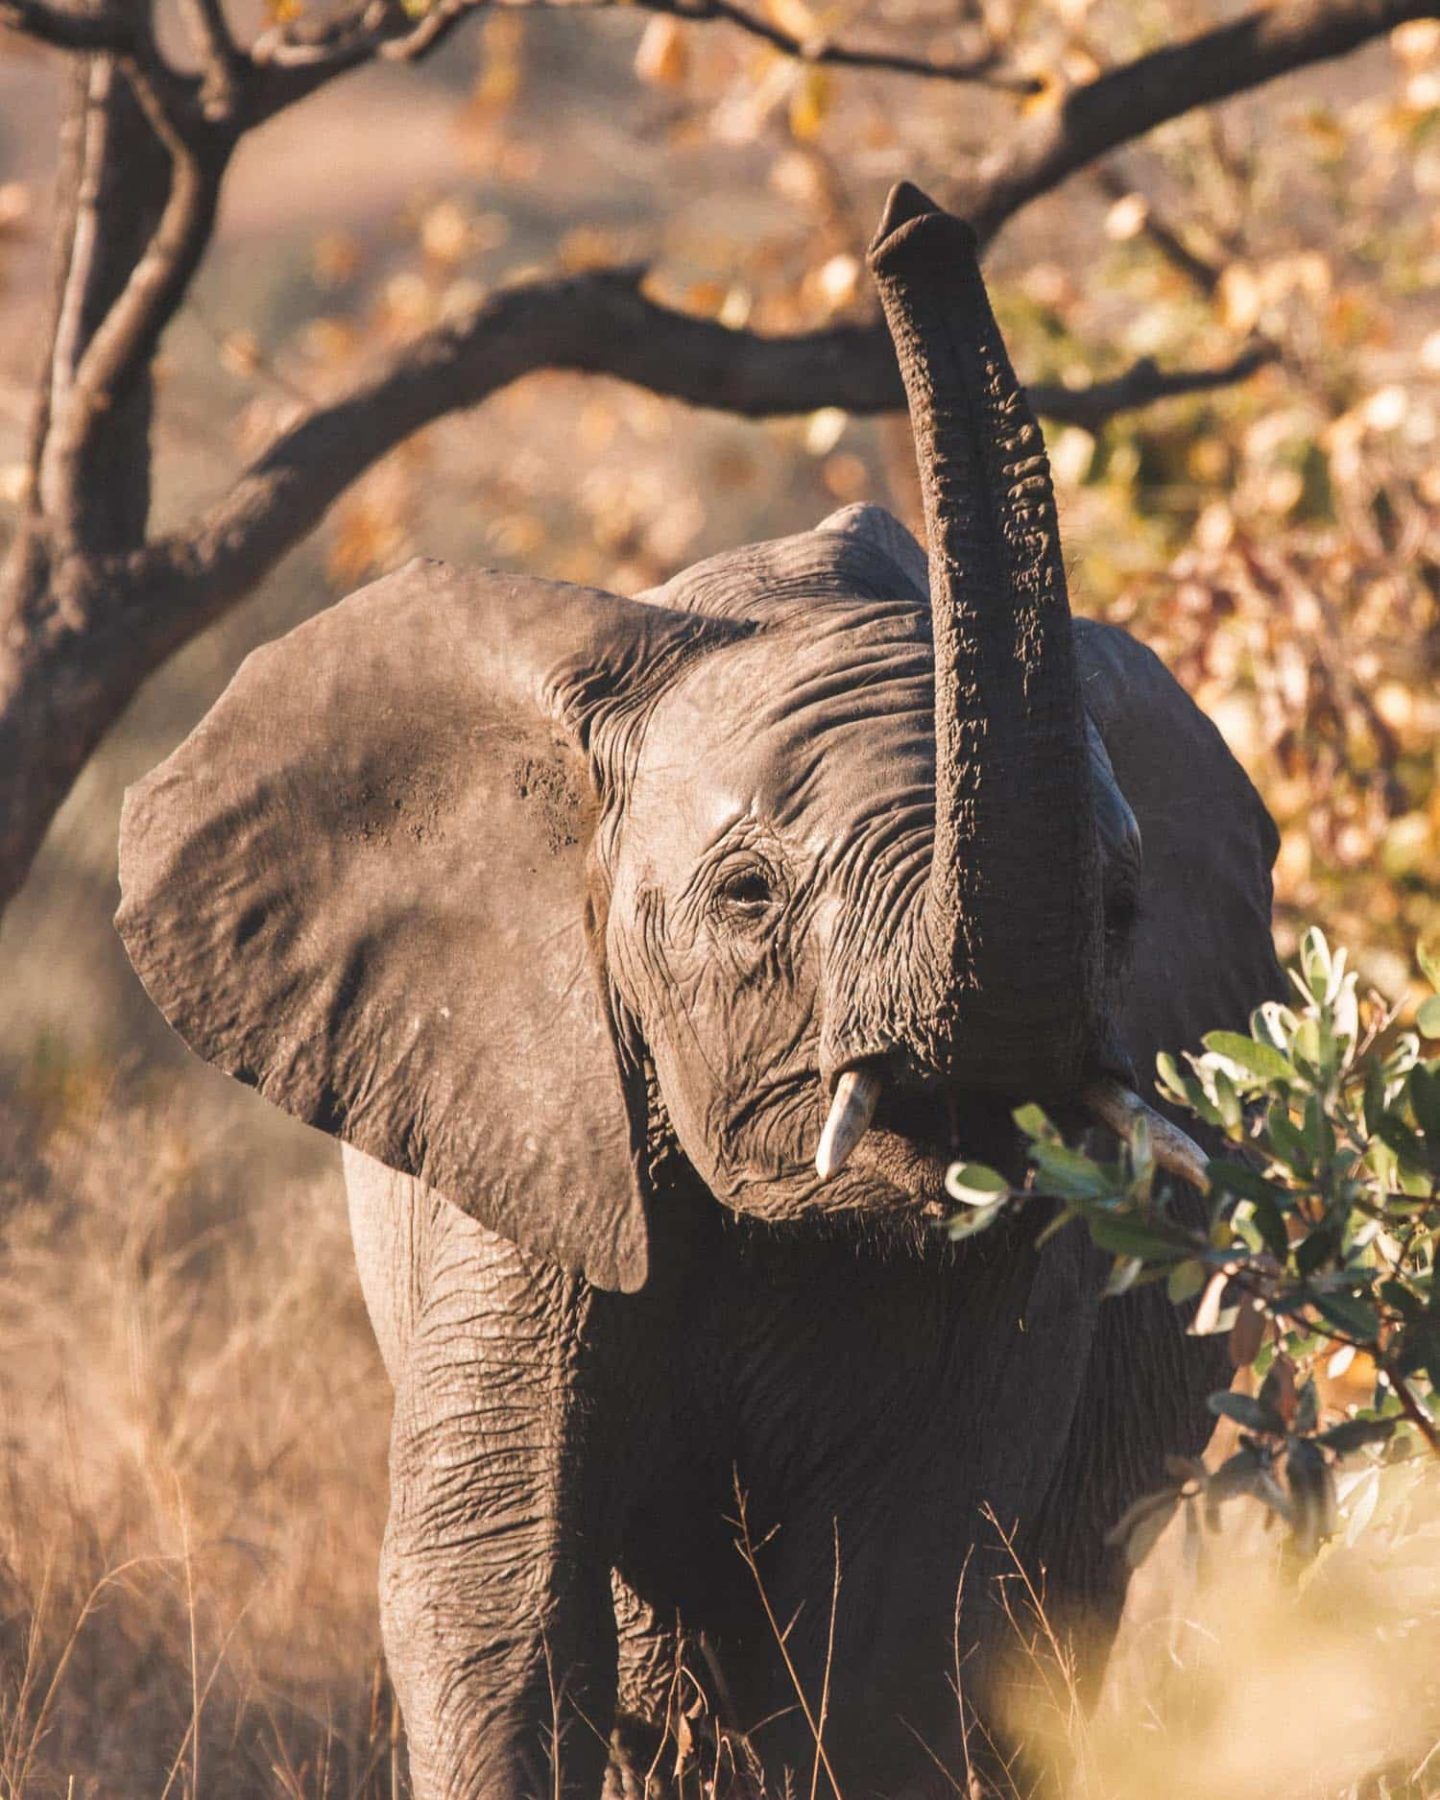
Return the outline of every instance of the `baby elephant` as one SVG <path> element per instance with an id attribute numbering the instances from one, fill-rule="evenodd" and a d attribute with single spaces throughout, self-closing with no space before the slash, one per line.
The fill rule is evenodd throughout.
<path id="1" fill-rule="evenodd" d="M 418 1795 L 510 1800 L 660 1793 L 694 1755 L 811 1775 L 825 1689 L 819 1792 L 903 1797 L 954 1792 L 968 1720 L 993 1732 L 1008 1630 L 996 1597 L 1004 1531 L 1060 1621 L 1081 1617 L 1103 1645 L 1126 1579 L 1106 1530 L 1206 1434 L 1205 1394 L 1225 1378 L 1153 1287 L 1100 1305 L 1101 1268 L 1077 1227 L 1036 1248 L 1033 1216 L 956 1246 L 935 1229 L 947 1164 L 962 1153 L 1020 1172 L 1011 1108 L 1036 1097 L 1076 1124 L 1137 1105 L 1122 1084 L 1279 991 L 1269 924 L 1274 827 L 1217 733 L 1148 651 L 1117 629 L 1070 617 L 1047 457 L 986 299 L 970 231 L 906 185 L 893 194 L 870 257 L 910 398 L 930 556 L 883 510 L 851 506 L 804 534 L 711 559 L 638 598 L 417 561 L 253 655 L 196 733 L 127 798 L 119 930 L 153 1000 L 195 1051 L 342 1143 L 360 1275 L 396 1393 L 381 1615 Z"/>

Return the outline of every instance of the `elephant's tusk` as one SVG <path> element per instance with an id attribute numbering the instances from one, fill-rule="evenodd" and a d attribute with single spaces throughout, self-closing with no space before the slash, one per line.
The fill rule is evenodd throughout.
<path id="1" fill-rule="evenodd" d="M 1115 1080 L 1107 1079 L 1091 1085 L 1082 1096 L 1082 1103 L 1107 1128 L 1128 1141 L 1137 1122 L 1142 1118 L 1148 1121 L 1155 1163 L 1206 1194 L 1209 1190 L 1208 1160 L 1201 1148 L 1184 1132 L 1161 1115 L 1136 1094 Z"/>
<path id="2" fill-rule="evenodd" d="M 821 1180 L 828 1180 L 841 1170 L 870 1126 L 883 1089 L 883 1078 L 872 1070 L 848 1069 L 839 1077 L 816 1153 L 815 1166 Z"/>

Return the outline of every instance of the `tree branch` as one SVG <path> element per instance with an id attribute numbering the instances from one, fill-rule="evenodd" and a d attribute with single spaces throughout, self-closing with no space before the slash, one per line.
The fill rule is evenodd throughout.
<path id="1" fill-rule="evenodd" d="M 138 47 L 123 63 L 140 106 L 171 161 L 169 191 L 153 234 L 83 349 L 65 397 L 52 416 L 41 469 L 41 490 L 58 526 L 70 537 L 84 511 L 83 496 L 74 490 L 86 467 L 85 447 L 133 378 L 150 363 L 163 330 L 180 305 L 212 235 L 222 180 L 234 139 L 206 123 L 188 107 L 188 90 L 176 87 L 173 73 L 160 62 L 152 45 Z"/>
<path id="2" fill-rule="evenodd" d="M 66 154 L 57 210 L 55 288 L 32 442 L 30 522 L 56 543 L 104 554 L 143 542 L 151 495 L 149 445 L 153 383 L 148 369 L 140 369 L 102 410 L 91 409 L 79 394 L 80 369 L 95 334 L 125 291 L 163 216 L 173 177 L 170 154 L 157 137 L 123 58 L 103 54 L 78 57 L 72 62 L 73 96 L 64 131 Z"/>
<path id="3" fill-rule="evenodd" d="M 39 41 L 61 48 L 76 51 L 124 53 L 133 45 L 133 31 L 124 18 L 109 12 L 82 13 L 50 4 L 45 0 L 0 0 L 0 24 Z"/>
<path id="4" fill-rule="evenodd" d="M 275 29 L 258 38 L 250 55 L 264 78 L 250 105 L 256 122 L 296 103 L 336 77 L 373 60 L 416 61 L 427 55 L 469 16 L 489 5 L 491 0 L 435 0 L 418 20 L 394 0 L 369 0 L 366 4 L 306 37 Z M 922 79 L 982 85 L 1024 97 L 1040 92 L 1044 83 L 1011 69 L 993 46 L 963 60 L 926 59 L 906 53 L 845 47 L 820 36 L 806 41 L 749 12 L 731 0 L 571 0 L 561 11 L 598 11 L 625 4 L 692 23 L 725 21 L 795 60 L 824 65 L 896 73 Z M 541 8 L 548 0 L 532 0 Z"/>
<path id="5" fill-rule="evenodd" d="M 1280 358 L 1278 348 L 1266 340 L 1255 340 L 1227 362 L 1208 368 L 1164 371 L 1149 357 L 1139 359 L 1124 375 L 1078 388 L 1035 386 L 1028 391 L 1036 412 L 1056 422 L 1080 426 L 1094 434 L 1108 421 L 1126 412 L 1143 409 L 1164 400 L 1213 391 L 1240 383 Z"/>
<path id="6" fill-rule="evenodd" d="M 298 34 L 279 27 L 263 33 L 252 46 L 246 124 L 256 124 L 299 102 L 344 73 L 377 60 L 418 61 L 437 47 L 464 19 L 488 6 L 491 0 L 436 0 L 418 21 L 395 0 L 367 0 L 365 4 L 329 22 L 313 33 Z"/>
<path id="7" fill-rule="evenodd" d="M 1234 96 L 1294 70 L 1342 55 L 1410 20 L 1440 16 L 1436 0 L 1282 0 L 1191 39 L 1162 47 L 1074 89 L 1054 108 L 1025 119 L 960 185 L 953 201 L 985 242 L 1023 206 L 1114 149 L 1193 109 Z"/>
<path id="8" fill-rule="evenodd" d="M 881 326 L 843 326 L 785 338 L 740 331 L 660 305 L 639 292 L 640 273 L 633 269 L 530 282 L 494 295 L 462 320 L 427 333 L 373 375 L 289 429 L 242 475 L 228 495 L 193 527 L 129 559 L 120 582 L 153 619 L 165 615 L 172 649 L 249 591 L 366 468 L 418 429 L 451 412 L 468 408 L 530 372 L 561 368 L 621 379 L 669 397 L 754 418 L 793 415 L 832 405 L 863 416 L 904 409 L 904 396 L 889 337 Z M 1242 381 L 1275 355 L 1268 346 L 1253 346 L 1217 368 L 1164 372 L 1147 359 L 1120 377 L 1079 389 L 1033 387 L 1031 399 L 1042 415 L 1093 430 L 1120 412 Z"/>
<path id="9" fill-rule="evenodd" d="M 201 65 L 200 103 L 205 116 L 212 119 L 228 118 L 233 114 L 246 64 L 240 53 L 224 13 L 223 0 L 181 0 L 180 9 Z"/>
<path id="10" fill-rule="evenodd" d="M 962 60 L 929 59 L 899 52 L 863 49 L 834 44 L 824 36 L 804 40 L 728 0 L 638 0 L 645 11 L 665 13 L 682 20 L 724 20 L 789 57 L 810 63 L 894 73 L 946 82 L 980 84 L 1027 97 L 1043 91 L 1043 82 L 1007 67 L 1000 52 L 991 45 L 973 58 Z"/>
<path id="11" fill-rule="evenodd" d="M 1142 196 L 1145 212 L 1141 229 L 1146 238 L 1168 262 L 1207 298 L 1213 299 L 1222 279 L 1223 267 L 1198 253 L 1176 227 L 1161 215 L 1150 201 Z M 1135 185 L 1115 164 L 1102 164 L 1093 171 L 1097 186 L 1110 201 L 1117 202 L 1136 192 Z"/>

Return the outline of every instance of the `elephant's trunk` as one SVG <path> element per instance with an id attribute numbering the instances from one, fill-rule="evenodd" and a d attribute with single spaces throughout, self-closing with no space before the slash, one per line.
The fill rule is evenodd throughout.
<path id="1" fill-rule="evenodd" d="M 893 191 L 869 256 L 903 375 L 917 450 L 929 546 L 935 662 L 936 821 L 933 865 L 926 890 L 918 969 L 906 976 L 907 1036 L 924 1063 L 972 1085 L 1031 1095 L 1070 1091 L 1084 1076 L 1096 1028 L 1099 954 L 1096 857 L 1086 744 L 1054 498 L 1041 433 L 1012 369 L 982 282 L 972 232 L 907 183 Z"/>

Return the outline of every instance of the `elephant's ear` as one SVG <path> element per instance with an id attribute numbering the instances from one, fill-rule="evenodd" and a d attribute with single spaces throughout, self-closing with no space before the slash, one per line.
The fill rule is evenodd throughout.
<path id="1" fill-rule="evenodd" d="M 1150 650 L 1116 627 L 1080 620 L 1074 629 L 1081 687 L 1091 719 L 1099 729 L 1119 786 L 1139 823 L 1143 875 L 1121 1025 L 1144 1092 L 1153 1083 L 1155 1054 L 1194 1049 L 1211 1029 L 1245 1029 L 1252 1008 L 1284 991 L 1271 937 L 1271 869 L 1278 846 L 1277 832 L 1256 791 L 1215 728 Z"/>
<path id="2" fill-rule="evenodd" d="M 435 1188 L 491 1228 L 611 1288 L 637 1289 L 647 1273 L 641 1121 L 622 1073 L 598 958 L 595 911 L 603 906 L 588 852 L 601 807 L 584 745 L 600 708 L 643 703 L 645 692 L 722 627 L 578 588 L 417 563 L 338 604 L 252 656 L 191 738 L 127 796 L 122 826 L 120 931 L 137 972 L 165 1017 L 193 1050 L 293 1114 Z"/>

